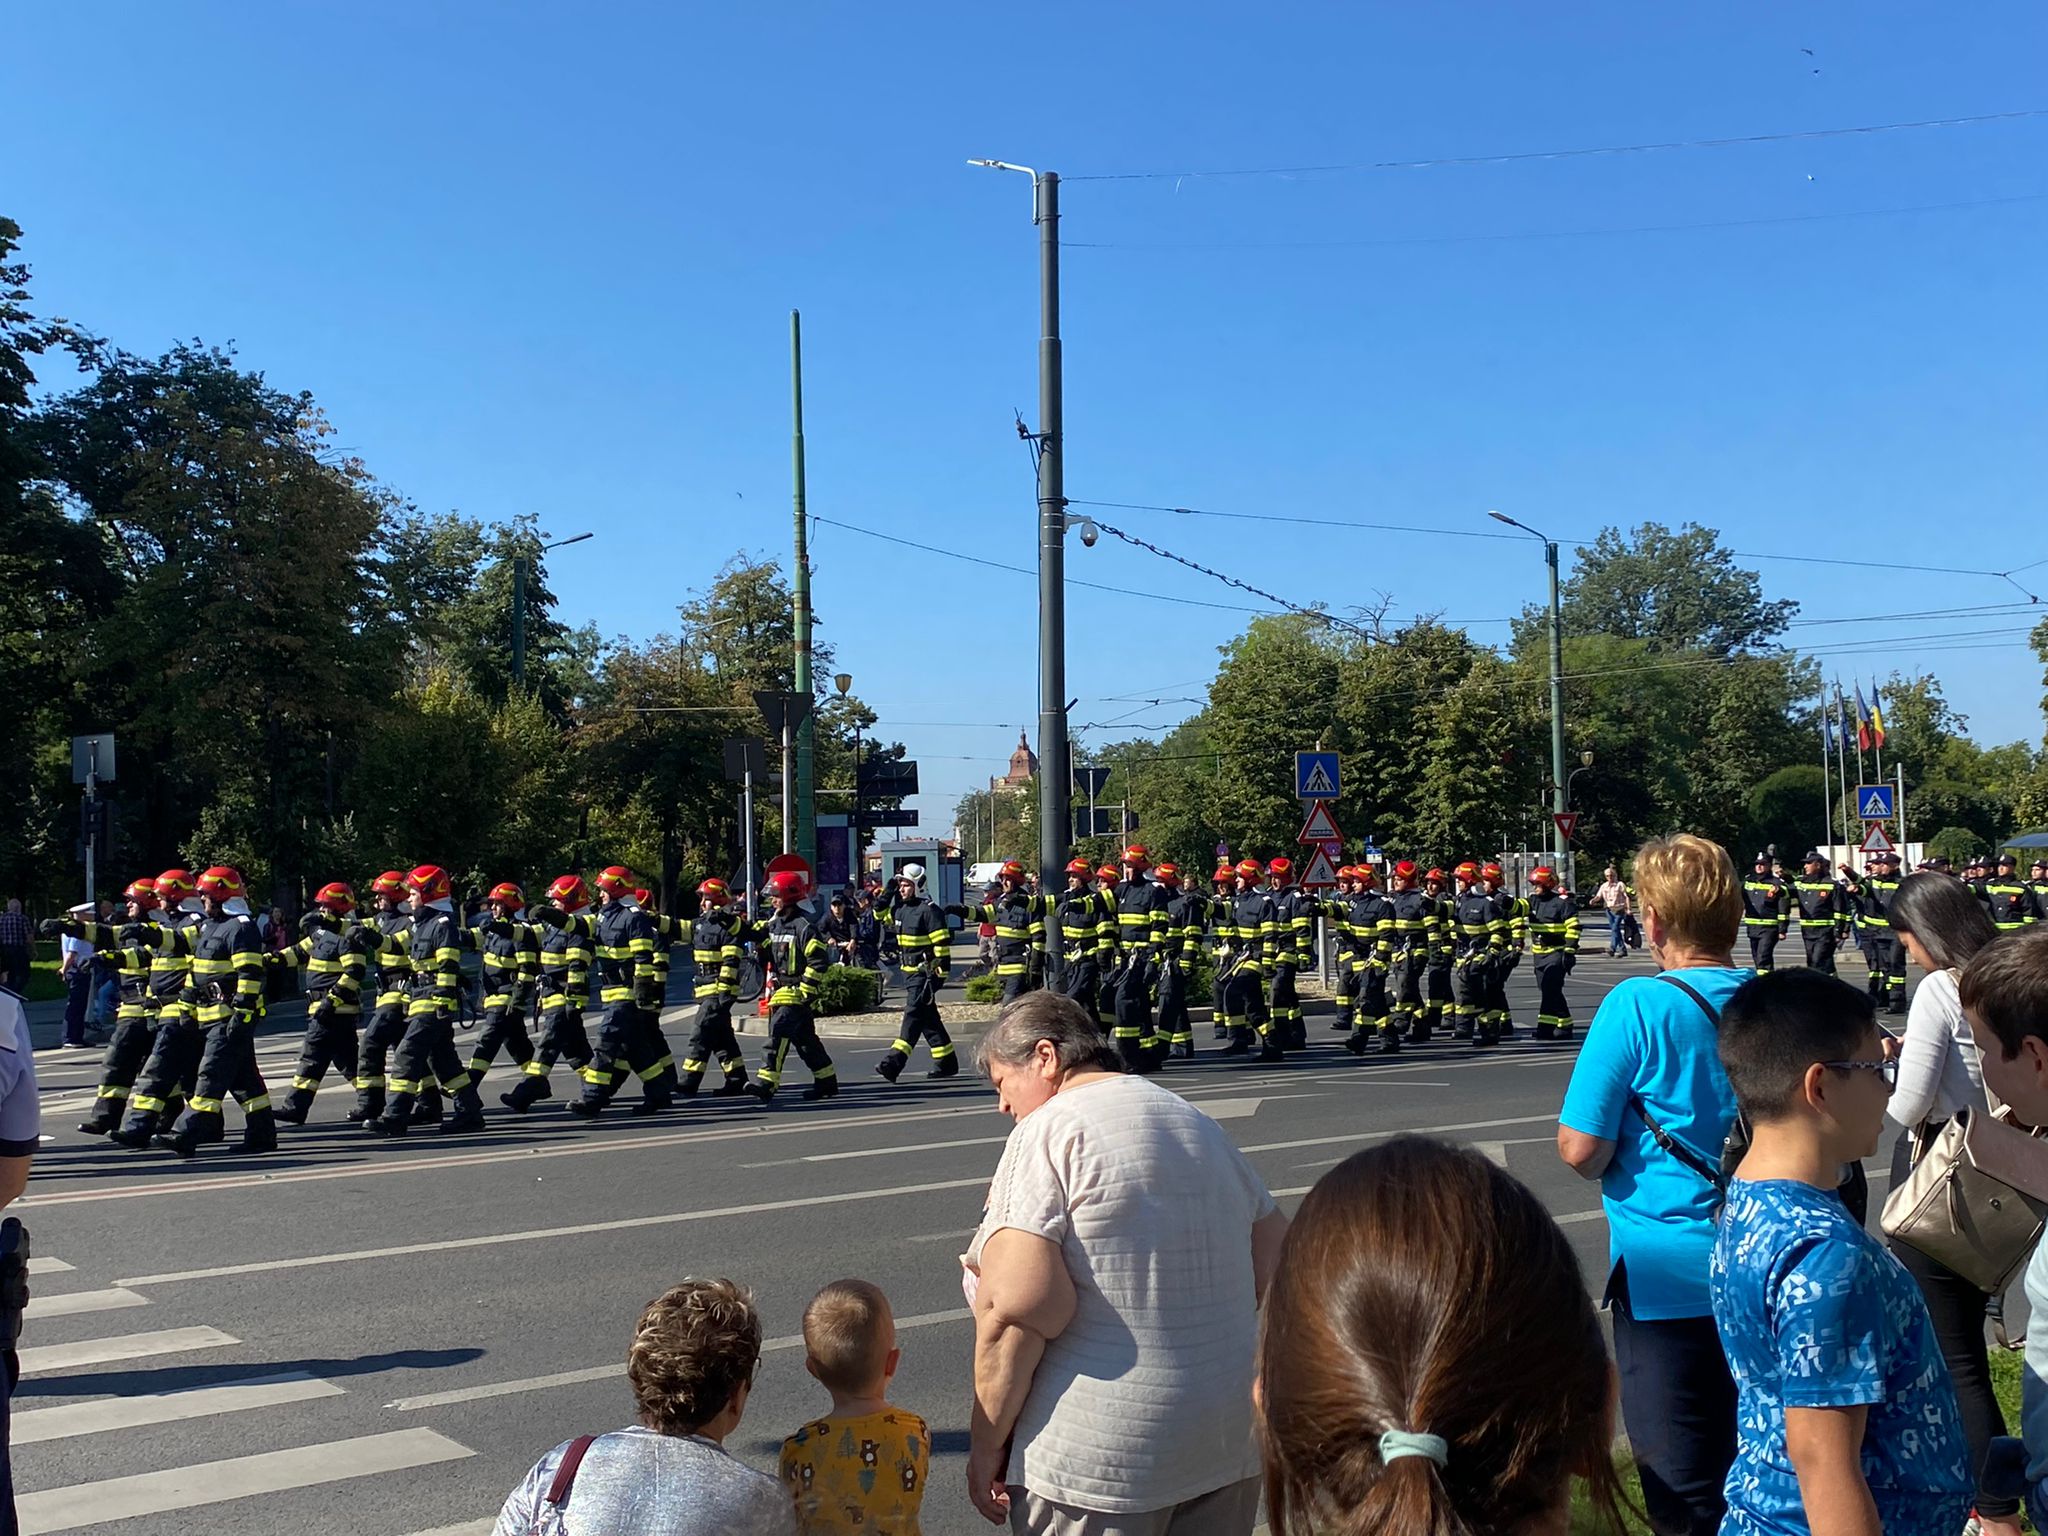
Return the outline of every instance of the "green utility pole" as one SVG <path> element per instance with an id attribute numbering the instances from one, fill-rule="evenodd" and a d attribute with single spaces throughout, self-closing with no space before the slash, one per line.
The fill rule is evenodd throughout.
<path id="1" fill-rule="evenodd" d="M 808 703 L 812 697 L 811 585 L 808 565 L 800 312 L 791 310 L 793 428 L 794 567 L 792 584 L 793 598 L 794 664 L 793 692 Z M 793 848 L 816 869 L 817 851 L 814 769 L 815 721 L 807 709 L 796 729 L 794 772 L 795 778 Z"/>

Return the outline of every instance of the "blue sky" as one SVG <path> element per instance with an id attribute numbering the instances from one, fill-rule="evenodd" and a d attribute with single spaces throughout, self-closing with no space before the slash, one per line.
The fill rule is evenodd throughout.
<path id="1" fill-rule="evenodd" d="M 984 155 L 1060 170 L 1065 186 L 1068 484 L 1074 498 L 1493 531 L 1492 506 L 1565 539 L 1647 519 L 1708 522 L 1737 550 L 2002 570 L 2048 556 L 2042 517 L 2048 119 L 1716 148 L 1327 174 L 1084 181 L 1086 175 L 1438 159 L 1785 132 L 2047 108 L 2048 12 L 2009 2 L 1955 10 L 1899 5 L 1262 6 L 1034 6 L 39 4 L 12 8 L 0 83 L 15 120 L 0 206 L 24 225 L 40 304 L 141 352 L 196 335 L 322 400 L 344 445 L 420 504 L 599 535 L 552 558 L 566 618 L 646 637 L 735 550 L 786 556 L 790 533 L 787 311 L 804 311 L 810 510 L 911 544 L 821 526 L 813 547 L 822 637 L 923 767 L 927 824 L 1003 763 L 1036 706 L 1033 580 L 943 558 L 932 546 L 1026 567 L 1034 560 L 1032 482 L 1011 412 L 1035 412 L 1036 257 L 1026 180 L 965 167 Z M 1321 529 L 1122 511 L 1103 518 L 1292 600 L 1440 612 L 1493 641 L 1543 581 L 1534 543 Z M 1826 662 L 1842 674 L 1932 668 L 1983 739 L 2040 738 L 2041 680 L 2018 613 L 1883 619 L 2019 598 L 1996 579 L 1762 562 L 1770 592 L 1802 601 L 1801 645 L 1864 645 Z M 1070 556 L 1070 575 L 1176 601 L 1073 591 L 1070 684 L 1081 725 L 1199 692 L 1225 642 L 1254 600 L 1107 538 Z M 1082 739 L 1171 724 L 1187 706 L 1165 703 Z"/>

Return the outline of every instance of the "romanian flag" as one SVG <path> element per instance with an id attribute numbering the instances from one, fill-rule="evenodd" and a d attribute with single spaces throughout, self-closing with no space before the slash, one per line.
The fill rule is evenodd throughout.
<path id="1" fill-rule="evenodd" d="M 1855 703 L 1855 714 L 1857 729 L 1857 744 L 1859 752 L 1870 750 L 1873 744 L 1870 723 L 1860 685 L 1856 683 L 1853 687 Z"/>
<path id="2" fill-rule="evenodd" d="M 1886 731 L 1881 710 L 1881 706 L 1877 686 L 1873 684 L 1870 709 L 1871 719 L 1871 732 L 1876 747 L 1881 750 L 1886 740 Z"/>

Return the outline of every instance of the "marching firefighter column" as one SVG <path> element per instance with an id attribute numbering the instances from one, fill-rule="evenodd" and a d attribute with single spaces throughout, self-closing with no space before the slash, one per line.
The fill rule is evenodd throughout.
<path id="1" fill-rule="evenodd" d="M 1313 941 L 1313 903 L 1309 897 L 1293 884 L 1292 862 L 1282 855 L 1268 861 L 1269 896 L 1273 904 L 1278 933 L 1278 945 L 1272 956 L 1270 1005 L 1273 1035 L 1283 1049 L 1301 1049 L 1307 1044 L 1303 1013 L 1297 987 L 1298 972 L 1306 962 L 1305 950 Z"/>
<path id="2" fill-rule="evenodd" d="M 1494 1026 L 1497 1038 L 1513 1038 L 1515 1031 L 1506 995 L 1507 978 L 1519 964 L 1529 936 L 1529 909 L 1527 901 L 1507 890 L 1503 867 L 1495 862 L 1486 862 L 1481 869 L 1482 884 L 1492 901 L 1504 927 L 1505 947 L 1490 969 L 1487 1014 Z"/>
<path id="3" fill-rule="evenodd" d="M 188 997 L 193 948 L 202 911 L 191 874 L 175 867 L 162 873 L 154 883 L 160 909 L 153 925 L 146 926 L 150 1004 L 155 1016 L 154 1040 L 146 1063 L 128 1098 L 128 1117 L 122 1128 L 109 1132 L 109 1140 L 137 1151 L 149 1146 L 160 1129 L 175 1122 L 195 1080 L 201 1042 Z"/>
<path id="4" fill-rule="evenodd" d="M 1204 900 L 1201 915 L 1202 938 L 1219 941 L 1220 930 L 1228 926 L 1234 897 L 1235 873 L 1229 863 L 1219 863 L 1212 875 L 1212 891 Z M 1217 1041 L 1229 1040 L 1230 1033 L 1225 1004 L 1225 981 L 1222 964 L 1212 965 L 1211 984 L 1212 1036 Z"/>
<path id="5" fill-rule="evenodd" d="M 1829 860 L 1817 850 L 1812 850 L 1804 857 L 1802 874 L 1794 888 L 1800 912 L 1799 920 L 1807 966 L 1832 975 L 1836 970 L 1835 954 L 1838 942 L 1847 931 L 1849 920 L 1848 902 L 1843 888 L 1829 875 Z"/>
<path id="6" fill-rule="evenodd" d="M 1457 886 L 1452 918 L 1455 953 L 1455 1038 L 1470 1039 L 1475 1046 L 1490 1046 L 1499 1042 L 1499 1027 L 1491 1008 L 1493 974 L 1505 954 L 1507 923 L 1490 895 L 1481 887 L 1479 865 L 1467 860 L 1453 870 Z"/>
<path id="7" fill-rule="evenodd" d="M 1771 974 L 1776 945 L 1788 933 L 1794 897 L 1786 883 L 1772 872 L 1772 861 L 1768 852 L 1760 851 L 1755 857 L 1752 874 L 1743 885 L 1744 907 L 1743 926 L 1752 959 L 1752 968 L 1760 975 Z"/>
<path id="8" fill-rule="evenodd" d="M 1157 1032 L 1163 1050 L 1176 1058 L 1193 1059 L 1195 1052 L 1188 1002 L 1189 974 L 1199 951 L 1208 900 L 1199 892 L 1183 891 L 1178 866 L 1164 861 L 1157 867 L 1156 878 L 1167 894 L 1166 919 L 1158 980 L 1158 1009 Z"/>
<path id="9" fill-rule="evenodd" d="M 730 890 L 723 881 L 714 877 L 703 880 L 698 887 L 700 912 L 691 932 L 698 1013 L 695 1029 L 686 1049 L 677 1093 L 685 1097 L 696 1096 L 708 1062 L 716 1056 L 724 1083 L 711 1094 L 715 1097 L 729 1097 L 746 1093 L 747 1072 L 733 1026 L 732 1013 L 738 991 L 738 969 L 749 926 L 747 919 L 732 908 Z"/>
<path id="10" fill-rule="evenodd" d="M 1053 948 L 1052 983 L 1059 994 L 1072 999 L 1093 1018 L 1102 967 L 1104 943 L 1103 917 L 1104 905 L 1091 885 L 1092 868 L 1085 859 L 1075 858 L 1065 865 L 1066 889 L 1052 901 L 1051 936 Z"/>
<path id="11" fill-rule="evenodd" d="M 1570 1038 L 1575 1026 L 1565 991 L 1565 979 L 1575 967 L 1581 928 L 1574 898 L 1560 890 L 1556 873 L 1545 866 L 1533 870 L 1530 880 L 1537 894 L 1526 903 L 1528 929 L 1539 996 L 1536 1039 Z"/>
<path id="12" fill-rule="evenodd" d="M 803 875 L 787 870 L 769 874 L 766 890 L 775 912 L 759 936 L 772 974 L 769 1033 L 766 1059 L 747 1090 L 764 1103 L 772 1100 L 780 1084 L 789 1050 L 793 1047 L 814 1078 L 801 1097 L 809 1101 L 835 1097 L 838 1091 L 837 1072 L 815 1029 L 813 1008 L 817 995 L 817 977 L 830 963 L 826 945 L 800 904 L 807 891 Z"/>
<path id="13" fill-rule="evenodd" d="M 1222 1055 L 1241 1055 L 1250 1052 L 1255 1029 L 1261 1038 L 1260 1060 L 1279 1060 L 1282 1053 L 1269 1020 L 1253 1021 L 1263 994 L 1265 960 L 1279 943 L 1278 925 L 1270 897 L 1259 886 L 1265 872 L 1257 860 L 1245 859 L 1236 864 L 1234 875 L 1236 889 L 1229 910 L 1220 917 L 1216 929 L 1219 942 L 1215 961 L 1224 981 L 1224 1007 L 1232 1038 Z"/>
<path id="14" fill-rule="evenodd" d="M 571 1113 L 593 1118 L 611 1102 L 628 1072 L 640 1079 L 642 1098 L 633 1108 L 636 1115 L 665 1109 L 672 1101 L 658 1035 L 651 1036 L 644 1024 L 644 1009 L 659 1007 L 658 979 L 652 964 L 656 940 L 653 924 L 638 902 L 631 872 L 623 866 L 609 866 L 598 875 L 595 884 L 599 906 L 594 945 L 602 1013 L 599 1031 L 589 1064 L 582 1070 L 583 1094 L 567 1106 Z"/>
<path id="15" fill-rule="evenodd" d="M 1424 987 L 1439 948 L 1440 904 L 1435 896 L 1420 886 L 1416 863 L 1403 859 L 1394 865 L 1387 947 L 1391 999 L 1390 1022 L 1396 1040 L 1404 1033 L 1411 1042 L 1427 1041 L 1431 1031 L 1431 1017 Z"/>
<path id="16" fill-rule="evenodd" d="M 327 1071 L 331 1068 L 348 1081 L 359 1059 L 358 1026 L 369 951 L 376 947 L 375 931 L 352 920 L 356 903 L 351 886 L 335 881 L 319 888 L 313 907 L 301 921 L 302 937 L 294 944 L 266 958 L 271 968 L 304 968 L 307 978 L 307 1026 L 290 1093 L 275 1111 L 278 1121 L 303 1126 Z"/>
<path id="17" fill-rule="evenodd" d="M 523 1070 L 535 1053 L 525 1023 L 537 986 L 539 963 L 537 930 L 523 916 L 525 901 L 522 888 L 514 882 L 501 882 L 488 893 L 489 918 L 469 931 L 469 940 L 480 956 L 482 987 L 482 1025 L 467 1065 L 472 1081 L 479 1089 L 500 1048 L 506 1049 L 513 1064 Z"/>
<path id="18" fill-rule="evenodd" d="M 1874 854 L 1863 877 L 1852 888 L 1856 922 L 1868 965 L 1867 990 L 1875 1005 L 1893 1015 L 1906 1013 L 1906 958 L 1902 942 L 1891 927 L 1890 907 L 1899 887 L 1899 856 L 1894 850 Z"/>
<path id="19" fill-rule="evenodd" d="M 231 867 L 219 866 L 206 870 L 195 883 L 204 908 L 193 943 L 191 977 L 187 997 L 204 1040 L 195 1086 L 183 1118 L 174 1134 L 158 1136 L 158 1144 L 189 1158 L 202 1144 L 225 1139 L 223 1099 L 231 1094 L 243 1110 L 245 1125 L 241 1150 L 258 1154 L 276 1149 L 276 1125 L 270 1098 L 255 1059 L 253 1029 L 263 1010 L 264 962 L 260 936 L 247 905 L 241 876 Z"/>
<path id="20" fill-rule="evenodd" d="M 461 978 L 460 951 L 474 941 L 454 919 L 451 881 L 444 868 L 421 864 L 405 876 L 411 903 L 407 945 L 410 964 L 405 1030 L 393 1054 L 387 1102 L 380 1118 L 364 1122 L 370 1133 L 388 1137 L 407 1135 L 424 1092 L 435 1085 L 451 1099 L 454 1113 L 443 1120 L 429 1108 L 422 1123 L 436 1123 L 447 1133 L 481 1130 L 485 1122 L 479 1095 L 455 1048 L 453 1036 Z"/>
<path id="21" fill-rule="evenodd" d="M 1147 875 L 1150 865 L 1148 850 L 1141 845 L 1130 845 L 1121 855 L 1126 876 L 1115 886 L 1116 936 L 1116 993 L 1113 1038 L 1129 1072 L 1150 1072 L 1160 1065 L 1159 1043 L 1153 1017 L 1152 990 L 1157 968 L 1157 957 L 1166 935 L 1168 893 Z"/>
<path id="22" fill-rule="evenodd" d="M 150 984 L 151 952 L 143 947 L 157 931 L 152 921 L 159 904 L 155 882 L 146 878 L 133 881 L 123 892 L 125 922 L 118 927 L 89 920 L 47 919 L 38 928 L 44 937 L 65 935 L 91 945 L 100 957 L 114 963 L 118 976 L 119 999 L 115 1025 L 103 1060 L 102 1075 L 91 1116 L 76 1128 L 87 1135 L 107 1135 L 117 1127 L 132 1089 L 153 1048 L 157 1017 Z"/>
<path id="23" fill-rule="evenodd" d="M 994 928 L 995 974 L 1000 981 L 1002 1002 L 1010 1002 L 1029 988 L 1032 971 L 1042 965 L 1046 940 L 1045 901 L 1026 890 L 1027 873 L 1021 862 L 1009 859 L 1001 864 L 998 874 L 1001 890 L 995 899 L 978 905 L 953 906 L 945 909 L 974 924 L 987 923 Z"/>
<path id="24" fill-rule="evenodd" d="M 1457 952 L 1455 901 L 1450 891 L 1450 878 L 1442 869 L 1433 867 L 1424 876 L 1424 893 L 1433 903 L 1436 915 L 1427 973 L 1427 999 L 1424 1010 L 1424 1030 L 1421 1037 L 1411 1033 L 1410 1039 L 1425 1038 L 1431 1029 L 1455 1027 L 1456 1021 L 1456 992 L 1453 973 Z"/>
<path id="25" fill-rule="evenodd" d="M 541 1035 L 531 1058 L 522 1065 L 520 1079 L 499 1101 L 513 1111 L 524 1112 L 534 1103 L 552 1096 L 549 1074 L 557 1061 L 566 1060 L 579 1078 L 592 1056 L 582 1016 L 588 1001 L 588 981 L 596 933 L 587 911 L 591 892 L 580 875 L 566 874 L 551 882 L 544 903 L 532 911 L 539 933 L 538 980 Z"/>
<path id="26" fill-rule="evenodd" d="M 875 1068 L 877 1074 L 895 1083 L 921 1037 L 928 1040 L 933 1066 L 926 1076 L 932 1079 L 948 1078 L 959 1074 L 957 1054 L 940 1014 L 936 994 L 949 973 L 953 934 L 944 913 L 926 894 L 926 876 L 922 865 L 905 864 L 896 876 L 896 900 L 883 921 L 894 930 L 900 970 L 906 983 L 905 1006 L 897 1038 Z"/>
<path id="27" fill-rule="evenodd" d="M 358 1099 L 347 1119 L 364 1124 L 381 1118 L 386 1100 L 388 1057 L 405 1033 L 412 965 L 410 951 L 410 916 L 403 872 L 388 870 L 375 877 L 370 886 L 376 909 L 371 921 L 378 940 L 374 955 L 376 971 L 375 1002 L 371 1020 L 360 1036 L 356 1079 Z"/>
<path id="28" fill-rule="evenodd" d="M 1401 1028 L 1390 1016 L 1389 983 L 1393 960 L 1395 902 L 1376 889 L 1377 874 L 1369 864 L 1351 867 L 1343 927 L 1355 969 L 1353 1025 L 1344 1045 L 1353 1054 L 1361 1054 L 1376 1034 L 1382 1055 L 1399 1053 Z"/>

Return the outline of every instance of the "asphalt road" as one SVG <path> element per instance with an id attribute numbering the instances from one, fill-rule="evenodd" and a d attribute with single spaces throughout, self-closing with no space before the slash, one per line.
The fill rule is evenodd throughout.
<path id="1" fill-rule="evenodd" d="M 986 1086 L 968 1076 L 944 1084 L 883 1084 L 870 1071 L 886 1041 L 829 1039 L 847 1090 L 832 1103 L 704 1101 L 649 1121 L 616 1112 L 587 1125 L 546 1104 L 523 1121 L 499 1111 L 485 1133 L 377 1144 L 340 1119 L 352 1096 L 331 1088 L 279 1154 L 252 1160 L 215 1148 L 190 1165 L 158 1152 L 131 1154 L 71 1131 L 97 1072 L 85 1056 L 41 1056 L 50 1141 L 20 1209 L 40 1257 L 13 1426 L 23 1531 L 104 1530 L 121 1535 L 348 1530 L 353 1536 L 482 1533 L 515 1481 L 548 1446 L 630 1420 L 623 1354 L 637 1310 L 678 1277 L 727 1274 L 754 1287 L 772 1343 L 733 1450 L 772 1472 L 778 1442 L 826 1402 L 801 1365 L 800 1312 L 820 1283 L 851 1274 L 883 1285 L 897 1313 L 904 1364 L 891 1396 L 929 1420 L 937 1453 L 925 1524 L 935 1536 L 980 1528 L 963 1485 L 971 1342 L 956 1265 L 1008 1130 Z M 1344 1055 L 1324 1009 L 1311 1010 L 1311 1051 L 1272 1069 L 1219 1060 L 1201 1029 L 1202 1060 L 1174 1066 L 1163 1080 L 1217 1117 L 1289 1206 L 1325 1169 L 1375 1138 L 1415 1129 L 1480 1146 L 1528 1183 L 1566 1225 L 1591 1278 L 1603 1272 L 1606 1235 L 1596 1191 L 1560 1166 L 1553 1151 L 1556 1112 L 1577 1046 L 1530 1041 L 1534 996 L 1524 965 L 1509 988 L 1522 1034 L 1492 1052 L 1437 1040 L 1386 1062 Z M 1573 1003 L 1583 1020 L 1615 979 L 1649 970 L 1647 958 L 1585 957 L 1574 974 Z M 273 1081 L 296 1053 L 288 1035 L 261 1044 Z M 489 1106 L 511 1077 L 500 1069 L 485 1090 Z"/>

